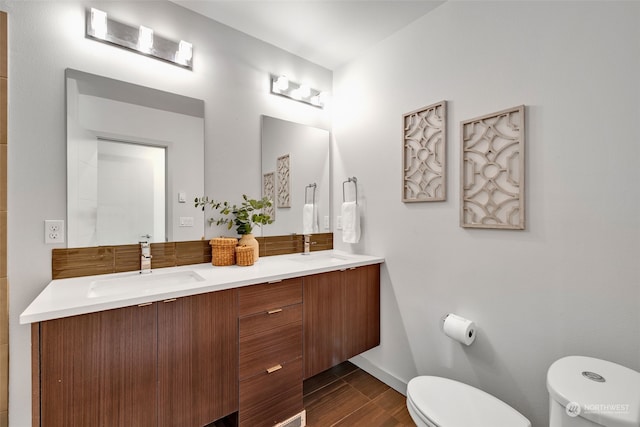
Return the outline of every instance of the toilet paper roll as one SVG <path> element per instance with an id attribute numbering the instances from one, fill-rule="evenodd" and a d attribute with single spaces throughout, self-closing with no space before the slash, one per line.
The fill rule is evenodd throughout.
<path id="1" fill-rule="evenodd" d="M 468 345 L 472 344 L 475 339 L 476 331 L 476 327 L 474 322 L 454 314 L 448 314 L 444 320 L 443 329 L 444 333 L 451 338 L 468 346 Z"/>

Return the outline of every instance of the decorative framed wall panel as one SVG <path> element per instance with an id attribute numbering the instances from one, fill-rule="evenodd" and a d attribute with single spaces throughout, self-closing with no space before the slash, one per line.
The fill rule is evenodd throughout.
<path id="1" fill-rule="evenodd" d="M 474 228 L 512 229 L 520 230 L 525 228 L 525 199 L 524 195 L 525 173 L 525 110 L 524 105 L 461 122 L 461 200 L 460 221 L 461 227 Z"/>
<path id="2" fill-rule="evenodd" d="M 417 202 L 442 201 L 446 200 L 446 101 L 442 101 L 403 115 L 403 177 L 402 202 Z"/>
<path id="3" fill-rule="evenodd" d="M 278 195 L 277 204 L 278 208 L 291 208 L 290 195 L 290 155 L 286 154 L 277 158 L 277 191 Z"/>
<path id="4" fill-rule="evenodd" d="M 275 172 L 270 172 L 263 175 L 263 197 L 268 197 L 272 201 L 272 205 L 263 209 L 264 213 L 270 216 L 271 219 L 275 220 L 275 211 L 276 213 L 275 204 Z"/>

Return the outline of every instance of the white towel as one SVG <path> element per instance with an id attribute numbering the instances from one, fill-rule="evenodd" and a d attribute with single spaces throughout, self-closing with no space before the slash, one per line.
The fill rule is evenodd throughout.
<path id="1" fill-rule="evenodd" d="M 303 207 L 303 229 L 302 234 L 310 234 L 314 233 L 315 229 L 314 224 L 314 212 L 315 208 L 314 204 L 305 204 Z"/>
<path id="2" fill-rule="evenodd" d="M 357 202 L 346 202 L 342 204 L 341 214 L 342 218 L 342 234 L 343 242 L 348 243 L 358 243 L 360 236 L 360 222 Z"/>

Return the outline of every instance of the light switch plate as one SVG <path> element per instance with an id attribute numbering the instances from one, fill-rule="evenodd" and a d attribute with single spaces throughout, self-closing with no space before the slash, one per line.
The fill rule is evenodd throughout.
<path id="1" fill-rule="evenodd" d="M 194 225 L 194 218 L 192 217 L 180 217 L 180 227 L 193 227 Z"/>

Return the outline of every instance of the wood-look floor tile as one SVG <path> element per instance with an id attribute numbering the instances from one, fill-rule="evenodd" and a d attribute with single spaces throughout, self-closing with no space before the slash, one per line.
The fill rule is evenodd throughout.
<path id="1" fill-rule="evenodd" d="M 316 405 L 317 402 L 321 401 L 334 392 L 347 384 L 347 383 L 339 379 L 319 389 L 311 393 L 304 395 L 304 405 L 306 409 L 312 406 Z"/>
<path id="2" fill-rule="evenodd" d="M 338 376 L 330 370 L 327 370 L 308 379 L 304 381 L 303 386 L 303 393 L 305 396 L 318 390 L 321 388 L 326 386 L 339 379 L 339 376 Z"/>
<path id="3" fill-rule="evenodd" d="M 359 369 L 343 377 L 345 381 L 370 399 L 374 399 L 375 398 L 389 389 L 387 385 L 378 380 L 374 377 L 361 369 Z"/>
<path id="4" fill-rule="evenodd" d="M 380 407 L 371 402 L 363 406 L 356 411 L 341 420 L 332 426 L 336 427 L 397 427 L 402 424 L 390 414 L 386 412 Z"/>
<path id="5" fill-rule="evenodd" d="M 343 377 L 355 371 L 361 369 L 349 361 L 345 361 L 329 369 L 328 371 L 334 374 L 339 377 Z"/>
<path id="6" fill-rule="evenodd" d="M 304 405 L 307 412 L 307 427 L 314 427 L 416 427 L 408 412 L 405 396 L 368 374 L 348 361 L 304 381 L 305 383 Z"/>
<path id="7" fill-rule="evenodd" d="M 307 411 L 307 427 L 326 427 L 330 426 L 351 414 L 367 403 L 368 399 L 361 393 L 354 388 L 343 382 L 337 381 L 313 393 L 305 398 L 305 408 Z M 322 394 L 323 396 L 317 399 L 311 397 L 317 394 Z M 328 389 L 332 389 L 330 393 L 327 393 Z"/>
<path id="8" fill-rule="evenodd" d="M 372 401 L 379 406 L 403 424 L 408 425 L 412 425 L 413 423 L 406 406 L 406 397 L 392 388 L 390 388 Z"/>

